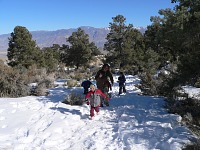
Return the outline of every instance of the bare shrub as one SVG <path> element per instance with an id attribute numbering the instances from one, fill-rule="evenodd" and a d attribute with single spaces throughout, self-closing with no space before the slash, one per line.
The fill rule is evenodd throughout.
<path id="1" fill-rule="evenodd" d="M 48 93 L 46 86 L 47 83 L 43 82 L 41 82 L 41 84 L 40 82 L 35 90 L 35 95 L 38 96 L 46 96 Z"/>
<path id="2" fill-rule="evenodd" d="M 75 80 L 79 81 L 83 78 L 83 74 L 79 73 L 76 73 L 74 77 Z"/>
<path id="3" fill-rule="evenodd" d="M 65 68 L 65 64 L 61 63 L 58 65 L 58 69 L 55 73 L 55 77 L 58 78 L 68 78 L 68 76 L 67 72 Z"/>
<path id="4" fill-rule="evenodd" d="M 67 95 L 66 96 L 63 102 L 63 103 L 71 105 L 82 105 L 83 104 L 84 96 L 82 94 L 78 93 L 71 93 Z"/>
<path id="5" fill-rule="evenodd" d="M 67 86 L 69 87 L 73 87 L 77 86 L 77 80 L 71 79 L 72 80 L 67 80 Z"/>
<path id="6" fill-rule="evenodd" d="M 183 148 L 181 149 L 184 150 L 199 150 L 200 148 L 200 140 L 199 139 L 193 143 L 191 143 L 191 144 L 186 146 Z"/>
<path id="7" fill-rule="evenodd" d="M 24 76 L 20 74 L 20 72 L 19 71 L 8 66 L 3 64 L 0 64 L 0 96 L 3 97 L 14 97 L 25 96 L 29 94 L 29 91 L 28 86 L 24 80 Z"/>
<path id="8" fill-rule="evenodd" d="M 200 88 L 200 77 L 198 77 L 196 83 L 195 82 L 195 87 Z"/>

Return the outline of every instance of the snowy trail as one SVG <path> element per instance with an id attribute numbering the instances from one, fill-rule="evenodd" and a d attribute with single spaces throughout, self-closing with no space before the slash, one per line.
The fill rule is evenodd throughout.
<path id="1" fill-rule="evenodd" d="M 100 114 L 95 116 L 94 120 L 89 119 L 89 105 L 77 106 L 72 106 L 64 104 L 60 102 L 69 90 L 61 87 L 52 90 L 50 96 L 46 97 L 24 97 L 15 99 L 10 98 L 6 99 L 0 99 L 0 149 L 5 150 L 9 149 L 16 150 L 88 150 L 86 149 L 95 150 L 148 150 L 152 149 L 169 150 L 181 150 L 181 146 L 193 140 L 194 138 L 187 129 L 179 124 L 181 117 L 177 115 L 169 114 L 166 111 L 163 107 L 164 103 L 163 98 L 158 98 L 146 96 L 141 96 L 137 95 L 138 90 L 133 86 L 139 81 L 134 77 L 127 77 L 127 94 L 122 96 L 117 96 L 118 90 L 118 86 L 116 82 L 113 88 L 112 98 L 110 101 L 110 106 L 106 107 L 100 108 Z M 82 90 L 80 87 L 78 90 Z"/>

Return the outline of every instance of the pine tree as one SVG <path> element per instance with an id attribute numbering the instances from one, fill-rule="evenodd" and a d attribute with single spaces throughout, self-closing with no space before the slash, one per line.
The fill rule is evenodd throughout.
<path id="1" fill-rule="evenodd" d="M 14 32 L 11 33 L 11 37 L 9 39 L 9 46 L 7 55 L 9 62 L 8 64 L 13 67 L 17 66 L 21 66 L 27 68 L 30 66 L 34 64 L 38 64 L 40 63 L 40 59 L 39 57 L 41 53 L 39 49 L 36 44 L 36 42 L 32 40 L 32 36 L 28 30 L 24 27 L 20 26 L 16 26 L 14 29 Z"/>
<path id="2" fill-rule="evenodd" d="M 143 55 L 144 45 L 142 42 L 143 41 L 143 37 L 141 33 L 138 30 L 134 29 L 132 24 L 129 24 L 128 27 L 125 23 L 126 19 L 124 16 L 120 15 L 117 16 L 112 18 L 114 22 L 110 23 L 110 33 L 106 36 L 107 41 L 104 46 L 104 50 L 108 51 L 109 52 L 107 56 L 107 61 L 110 61 L 111 65 L 113 63 L 115 63 L 116 66 L 122 68 L 128 65 L 132 65 L 135 66 L 139 65 L 139 60 L 143 59 L 142 58 L 141 56 Z"/>
<path id="3" fill-rule="evenodd" d="M 69 48 L 67 48 L 67 52 L 65 54 L 68 56 L 64 57 L 63 55 L 63 58 L 65 58 L 65 62 L 66 64 L 75 65 L 77 69 L 82 65 L 87 64 L 91 58 L 92 54 L 92 52 L 96 49 L 97 49 L 95 45 L 90 43 L 88 34 L 87 34 L 80 28 L 79 27 L 77 31 L 72 33 L 72 34 L 67 40 L 70 44 Z"/>
<path id="4" fill-rule="evenodd" d="M 42 52 L 44 60 L 44 67 L 47 68 L 48 71 L 52 71 L 57 69 L 58 64 L 59 60 L 59 55 L 58 51 L 53 48 L 55 48 L 55 44 L 53 47 L 47 47 L 42 49 Z"/>

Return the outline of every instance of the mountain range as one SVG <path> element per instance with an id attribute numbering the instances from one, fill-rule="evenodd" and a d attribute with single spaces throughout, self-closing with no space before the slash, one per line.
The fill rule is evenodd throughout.
<path id="1" fill-rule="evenodd" d="M 77 31 L 77 28 L 71 28 L 69 29 L 62 29 L 54 31 L 33 31 L 29 32 L 32 34 L 32 39 L 35 40 L 37 45 L 41 48 L 45 47 L 49 47 L 53 45 L 54 44 L 58 44 L 61 46 L 64 44 L 68 44 L 65 39 L 72 35 L 72 33 Z M 106 41 L 106 37 L 109 32 L 109 29 L 107 28 L 98 28 L 86 26 L 79 27 L 84 30 L 87 35 L 88 33 L 90 42 L 94 42 L 97 47 L 101 49 L 102 49 L 104 44 Z M 0 51 L 7 51 L 8 45 L 8 39 L 10 36 L 10 34 L 4 34 L 0 35 Z M 145 27 L 137 27 L 138 30 L 142 33 L 144 33 L 146 29 Z"/>

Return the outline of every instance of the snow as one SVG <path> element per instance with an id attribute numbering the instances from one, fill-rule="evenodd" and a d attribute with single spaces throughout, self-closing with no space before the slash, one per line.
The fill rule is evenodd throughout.
<path id="1" fill-rule="evenodd" d="M 126 76 L 127 81 L 126 84 L 127 93 L 124 95 L 118 96 L 118 89 L 117 76 L 115 76 L 115 82 L 112 91 L 112 96 L 109 107 L 100 107 L 100 114 L 95 116 L 94 120 L 91 120 L 89 116 L 89 106 L 85 104 L 82 106 L 73 106 L 62 103 L 65 96 L 71 92 L 78 92 L 83 93 L 83 89 L 81 87 L 71 88 L 65 88 L 63 85 L 66 80 L 60 80 L 54 83 L 58 85 L 56 88 L 49 89 L 51 95 L 38 97 L 34 96 L 30 96 L 18 98 L 0 98 L 0 149 L 5 150 L 9 149 L 16 150 L 101 150 L 181 150 L 184 145 L 193 141 L 196 137 L 185 127 L 180 124 L 181 118 L 179 115 L 169 114 L 164 107 L 164 99 L 160 97 L 142 96 L 137 93 L 141 92 L 134 86 L 141 81 L 135 76 L 130 76 Z"/>
<path id="2" fill-rule="evenodd" d="M 188 93 L 188 96 L 192 98 L 200 99 L 200 88 L 196 88 L 191 86 L 183 86 L 183 89 L 185 93 Z"/>

